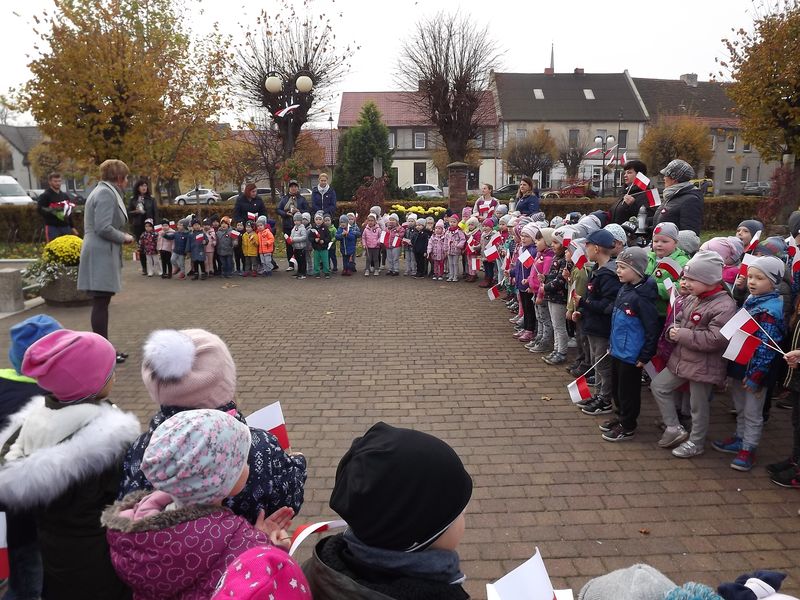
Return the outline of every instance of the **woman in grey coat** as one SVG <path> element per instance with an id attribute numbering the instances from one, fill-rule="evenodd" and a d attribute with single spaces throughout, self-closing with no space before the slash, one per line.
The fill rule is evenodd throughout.
<path id="1" fill-rule="evenodd" d="M 123 198 L 123 191 L 127 182 L 129 170 L 126 164 L 120 160 L 110 159 L 100 164 L 100 174 L 101 180 L 88 197 L 84 211 L 84 239 L 81 252 L 78 277 L 78 289 L 85 291 L 93 298 L 91 319 L 92 331 L 108 339 L 108 310 L 111 297 L 121 290 L 122 244 L 134 243 L 134 237 L 123 230 L 128 221 L 128 214 Z M 127 354 L 118 351 L 117 358 L 118 363 L 124 362 Z"/>

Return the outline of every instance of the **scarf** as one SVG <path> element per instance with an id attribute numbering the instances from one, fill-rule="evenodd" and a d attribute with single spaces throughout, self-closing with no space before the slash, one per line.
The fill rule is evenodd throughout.
<path id="1" fill-rule="evenodd" d="M 690 182 L 682 182 L 671 185 L 664 188 L 663 195 L 667 202 L 678 193 L 683 190 L 694 187 L 694 184 Z"/>
<path id="2" fill-rule="evenodd" d="M 457 224 L 456 226 L 451 226 L 447 229 L 450 231 L 452 231 L 454 232 L 459 230 L 460 229 Z"/>
<path id="3" fill-rule="evenodd" d="M 344 533 L 343 538 L 349 551 L 356 560 L 366 565 L 383 569 L 411 577 L 415 577 L 455 585 L 463 583 L 467 577 L 460 571 L 458 554 L 454 551 L 431 548 L 418 552 L 407 552 L 377 548 L 365 544 L 354 535 L 349 527 Z"/>
<path id="4" fill-rule="evenodd" d="M 330 189 L 330 186 L 329 185 L 324 187 L 318 185 L 318 187 L 317 188 L 320 194 L 323 195 Z"/>

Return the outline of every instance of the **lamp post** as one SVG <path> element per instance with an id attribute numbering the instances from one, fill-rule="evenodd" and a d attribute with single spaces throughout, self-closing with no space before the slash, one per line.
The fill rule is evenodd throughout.
<path id="1" fill-rule="evenodd" d="M 605 167 L 605 159 L 608 146 L 615 142 L 615 138 L 613 135 L 609 135 L 604 138 L 598 135 L 594 140 L 595 144 L 601 148 L 602 152 L 601 182 L 600 196 L 604 198 Z"/>
<path id="2" fill-rule="evenodd" d="M 617 171 L 623 167 L 620 163 L 619 159 L 620 149 L 619 145 L 618 145 L 615 152 L 614 173 L 613 177 L 614 187 L 614 197 L 618 196 L 617 195 L 617 183 L 618 179 L 617 175 Z M 618 114 L 618 129 L 617 140 L 620 140 L 621 124 L 623 117 L 623 111 L 620 107 Z"/>
<path id="3" fill-rule="evenodd" d="M 279 128 L 283 134 L 283 143 L 284 151 L 287 157 L 291 156 L 294 149 L 294 114 L 307 100 L 314 87 L 314 82 L 309 72 L 302 71 L 287 79 L 277 72 L 270 72 L 265 79 L 264 86 L 267 93 L 274 97 L 279 108 L 272 116 L 278 122 Z"/>
<path id="4" fill-rule="evenodd" d="M 335 166 L 333 145 L 333 125 L 334 119 L 333 121 L 332 113 L 329 113 L 329 117 L 328 119 L 330 130 L 329 140 L 330 146 L 330 151 L 331 171 Z"/>

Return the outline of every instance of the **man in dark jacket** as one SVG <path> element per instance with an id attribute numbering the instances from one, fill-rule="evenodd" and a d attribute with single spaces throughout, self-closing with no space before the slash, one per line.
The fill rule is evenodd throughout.
<path id="1" fill-rule="evenodd" d="M 319 181 L 317 186 L 312 189 L 312 214 L 320 211 L 331 216 L 332 220 L 335 216 L 337 197 L 335 190 L 329 184 L 329 179 L 326 173 L 319 174 Z"/>
<path id="2" fill-rule="evenodd" d="M 61 173 L 49 173 L 48 180 L 49 188 L 40 195 L 37 200 L 37 210 L 42 217 L 45 228 L 45 238 L 47 242 L 64 235 L 79 235 L 73 224 L 72 217 L 72 208 L 69 204 L 69 196 L 61 190 L 62 180 Z"/>
<path id="3" fill-rule="evenodd" d="M 282 220 L 282 231 L 284 235 L 290 235 L 291 231 L 294 226 L 293 219 L 293 215 L 298 212 L 302 213 L 309 211 L 308 205 L 304 197 L 299 194 L 299 186 L 297 180 L 290 180 L 288 188 L 288 195 L 282 198 L 277 207 L 277 211 Z M 293 257 L 293 251 L 292 246 L 287 244 L 286 249 L 287 261 Z M 294 270 L 290 261 L 287 271 Z"/>
<path id="4" fill-rule="evenodd" d="M 257 194 L 257 186 L 253 183 L 248 183 L 245 187 L 244 192 L 237 196 L 234 207 L 233 217 L 234 223 L 243 222 L 250 220 L 254 221 L 260 216 L 268 216 L 264 202 Z M 256 218 L 248 219 L 248 213 L 256 214 Z"/>
<path id="5" fill-rule="evenodd" d="M 647 170 L 646 164 L 639 160 L 631 160 L 623 165 L 624 177 L 624 182 L 627 187 L 624 195 L 614 202 L 609 209 L 611 223 L 621 224 L 627 221 L 632 217 L 637 217 L 640 209 L 643 205 L 647 209 L 649 204 L 643 192 L 633 184 L 638 172 L 646 176 Z"/>
<path id="6" fill-rule="evenodd" d="M 681 230 L 692 230 L 699 236 L 702 228 L 703 212 L 703 197 L 702 192 L 689 181 L 695 177 L 695 171 L 686 161 L 675 159 L 659 172 L 664 176 L 665 187 L 663 193 L 663 204 L 656 209 L 653 219 L 654 226 L 661 222 L 672 222 Z"/>

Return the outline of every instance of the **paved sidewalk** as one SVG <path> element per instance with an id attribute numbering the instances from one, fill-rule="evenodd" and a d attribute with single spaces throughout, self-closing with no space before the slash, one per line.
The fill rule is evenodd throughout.
<path id="1" fill-rule="evenodd" d="M 771 485 L 762 465 L 785 456 L 790 448 L 789 411 L 774 409 L 754 471 L 742 474 L 727 467 L 731 457 L 710 450 L 694 460 L 680 460 L 656 446 L 655 405 L 646 393 L 640 429 L 635 440 L 614 444 L 602 441 L 596 425 L 603 419 L 582 415 L 570 404 L 565 387 L 569 378 L 564 369 L 548 366 L 513 339 L 502 302 L 489 302 L 485 291 L 469 284 L 410 280 L 405 277 L 362 277 L 296 281 L 282 270 L 270 279 L 184 281 L 143 278 L 128 262 L 124 272 L 124 292 L 111 302 L 111 337 L 118 348 L 131 353 L 127 363 L 120 367 L 112 398 L 145 422 L 155 409 L 140 381 L 141 342 L 153 328 L 206 327 L 228 342 L 239 370 L 238 400 L 246 414 L 274 400 L 281 400 L 294 449 L 307 454 L 310 471 L 300 523 L 333 515 L 327 504 L 336 466 L 352 440 L 379 419 L 432 432 L 452 444 L 473 476 L 475 487 L 467 518 L 467 534 L 460 549 L 469 592 L 476 598 L 485 598 L 485 582 L 498 578 L 531 556 L 538 545 L 556 587 L 573 587 L 575 594 L 590 577 L 644 560 L 681 583 L 691 579 L 712 585 L 756 568 L 789 571 L 786 593 L 800 594 L 799 493 Z M 712 411 L 711 438 L 731 434 L 734 421 L 721 397 L 716 399 Z M 49 310 L 67 327 L 89 329 L 89 308 Z M 3 331 L 38 310 L 1 320 Z M 0 351 L 6 356 L 8 339 L 0 339 Z"/>

